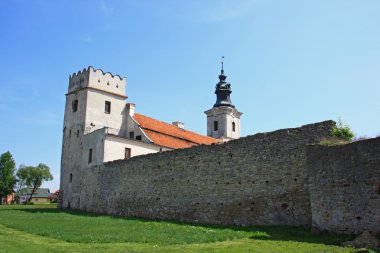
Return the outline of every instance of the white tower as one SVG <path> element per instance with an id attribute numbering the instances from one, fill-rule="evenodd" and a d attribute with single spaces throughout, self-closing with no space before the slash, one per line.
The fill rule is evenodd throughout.
<path id="1" fill-rule="evenodd" d="M 215 93 L 217 97 L 217 100 L 212 109 L 205 111 L 205 113 L 207 116 L 207 134 L 208 136 L 226 141 L 240 138 L 240 117 L 242 113 L 238 111 L 235 107 L 231 102 L 230 98 L 231 90 L 231 85 L 225 81 L 227 77 L 224 73 L 223 64 L 222 60 L 222 66 L 221 73 L 219 76 L 219 82 L 217 83 Z"/>
<path id="2" fill-rule="evenodd" d="M 78 171 L 81 167 L 83 160 L 102 157 L 101 149 L 93 150 L 86 150 L 86 135 L 104 127 L 108 127 L 114 129 L 116 134 L 123 134 L 126 130 L 123 128 L 125 119 L 126 81 L 126 79 L 119 76 L 115 76 L 108 72 L 106 74 L 101 70 L 95 70 L 91 67 L 73 74 L 69 78 L 69 83 L 68 92 L 66 95 L 66 102 L 64 119 L 62 152 L 61 163 L 61 183 L 60 188 L 63 192 L 61 206 L 64 208 L 79 207 L 80 201 L 79 196 L 80 180 Z M 99 143 L 104 140 L 98 140 Z"/>

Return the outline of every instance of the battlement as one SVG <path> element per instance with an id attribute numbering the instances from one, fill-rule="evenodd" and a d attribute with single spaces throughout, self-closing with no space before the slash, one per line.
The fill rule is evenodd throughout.
<path id="1" fill-rule="evenodd" d="M 83 69 L 69 76 L 69 84 L 68 93 L 83 89 L 87 87 L 93 88 L 95 90 L 107 92 L 116 95 L 124 97 L 126 96 L 126 78 L 118 75 L 115 75 L 109 72 L 105 72 L 101 69 L 95 69 L 91 66 Z"/>

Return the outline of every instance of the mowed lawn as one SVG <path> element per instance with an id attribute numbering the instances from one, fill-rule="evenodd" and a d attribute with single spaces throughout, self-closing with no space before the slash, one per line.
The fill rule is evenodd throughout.
<path id="1" fill-rule="evenodd" d="M 182 224 L 173 222 L 157 221 L 89 214 L 76 211 L 63 211 L 52 205 L 16 205 L 12 206 L 0 206 L 0 252 L 317 252 L 356 252 L 351 248 L 339 247 L 340 242 L 353 239 L 349 236 L 313 235 L 305 229 L 279 226 L 267 227 L 249 227 L 217 226 Z"/>

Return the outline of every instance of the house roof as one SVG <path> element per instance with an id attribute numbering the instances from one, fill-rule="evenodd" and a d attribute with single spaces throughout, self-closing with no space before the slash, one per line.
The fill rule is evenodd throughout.
<path id="1" fill-rule="evenodd" d="M 160 121 L 140 114 L 135 113 L 133 117 L 140 126 L 146 135 L 152 140 L 154 144 L 174 149 L 186 148 L 195 145 L 217 143 L 221 141 L 207 136 L 201 135 L 191 131 L 185 130 L 171 124 Z"/>
<path id="2" fill-rule="evenodd" d="M 38 188 L 33 195 L 33 198 L 46 198 L 50 196 L 51 194 L 49 189 L 47 188 Z M 27 195 L 30 195 L 32 191 L 32 188 L 27 188 Z"/>

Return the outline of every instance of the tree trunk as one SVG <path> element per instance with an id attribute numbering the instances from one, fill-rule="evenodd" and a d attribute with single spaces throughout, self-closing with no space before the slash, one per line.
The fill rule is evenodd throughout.
<path id="1" fill-rule="evenodd" d="M 32 197 L 36 190 L 36 187 L 33 187 L 31 194 L 27 202 L 27 203 L 31 203 L 30 202 L 32 199 Z"/>
<path id="2" fill-rule="evenodd" d="M 2 205 L 2 200 L 3 196 L 1 194 L 0 196 L 0 205 Z"/>

